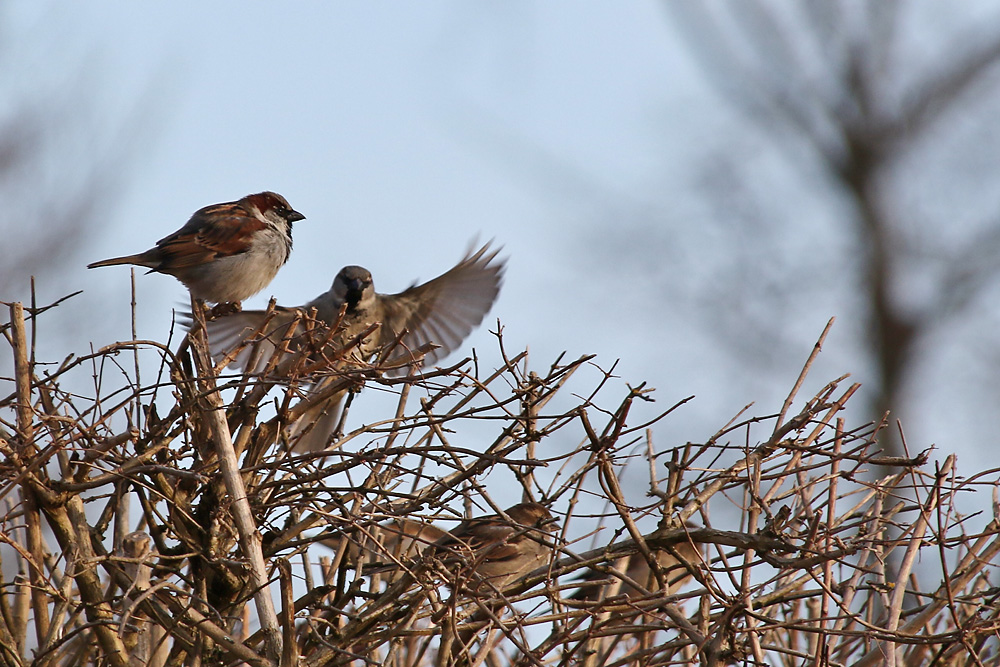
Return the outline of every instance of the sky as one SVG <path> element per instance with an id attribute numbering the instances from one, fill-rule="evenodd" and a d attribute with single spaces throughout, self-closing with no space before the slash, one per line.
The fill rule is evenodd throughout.
<path id="1" fill-rule="evenodd" d="M 594 206 L 557 172 L 578 169 L 607 187 L 636 191 L 661 157 L 662 146 L 649 144 L 668 97 L 698 85 L 681 51 L 671 46 L 668 23 L 656 4 L 636 3 L 621 9 L 591 2 L 576 12 L 542 4 L 480 5 L 435 2 L 421 7 L 304 3 L 292 11 L 262 4 L 248 11 L 223 4 L 199 10 L 197 22 L 181 11 L 96 4 L 86 9 L 38 10 L 35 29 L 53 34 L 52 20 L 93 66 L 94 96 L 120 117 L 136 113 L 149 117 L 125 185 L 98 237 L 87 245 L 87 259 L 137 252 L 181 225 L 197 207 L 268 188 L 282 193 L 308 220 L 296 225 L 294 255 L 267 290 L 244 305 L 262 307 L 271 294 L 287 305 L 302 304 L 326 289 L 341 266 L 359 263 L 372 271 L 379 291 L 394 292 L 444 271 L 459 259 L 472 239 L 495 239 L 509 258 L 505 287 L 484 328 L 469 341 L 473 347 L 495 347 L 487 330 L 500 318 L 510 349 L 529 347 L 538 364 L 547 365 L 561 352 L 599 354 L 605 365 L 615 361 L 625 347 L 649 334 L 619 324 L 632 319 L 629 286 L 618 283 L 598 250 L 582 233 Z M 139 336 L 154 337 L 169 327 L 170 308 L 183 302 L 186 290 L 171 278 L 156 275 L 139 277 Z M 104 335 L 127 335 L 128 270 L 84 271 L 72 273 L 84 289 L 101 290 L 113 308 L 127 316 L 98 322 Z M 559 163 L 549 174 L 544 163 L 526 172 L 523 154 L 536 148 Z M 641 359 L 622 361 L 634 384 L 648 371 Z M 673 398 L 693 390 L 668 390 Z"/>
<path id="2" fill-rule="evenodd" d="M 616 405 L 627 383 L 656 386 L 659 410 L 691 394 L 698 397 L 660 427 L 657 439 L 665 448 L 708 438 L 744 405 L 757 400 L 756 414 L 775 412 L 829 316 L 839 318 L 806 392 L 846 372 L 865 382 L 865 363 L 851 359 L 850 337 L 862 325 L 843 300 L 826 302 L 788 323 L 797 334 L 771 352 L 784 361 L 781 373 L 760 374 L 758 360 L 737 364 L 701 321 L 693 320 L 682 290 L 663 280 L 664 267 L 687 256 L 718 251 L 713 239 L 700 236 L 699 213 L 680 197 L 663 228 L 649 229 L 615 223 L 687 186 L 690 164 L 723 127 L 732 122 L 692 61 L 668 14 L 657 2 L 559 2 L 292 3 L 12 3 L 5 8 L 7 44 L 19 66 L 6 86 L 30 88 L 85 81 L 88 110 L 107 134 L 129 126 L 129 160 L 102 224 L 79 250 L 79 262 L 66 270 L 84 312 L 76 338 L 65 346 L 79 351 L 129 337 L 129 271 L 121 267 L 86 271 L 89 261 L 142 251 L 182 225 L 197 208 L 265 189 L 281 192 L 308 219 L 296 224 L 293 256 L 268 289 L 243 305 L 262 308 L 273 294 L 282 305 L 301 305 L 326 289 L 341 266 L 358 263 L 372 271 L 378 291 L 395 292 L 450 269 L 474 239 L 495 239 L 509 259 L 504 288 L 485 324 L 465 345 L 490 358 L 499 317 L 508 351 L 530 347 L 532 364 L 545 369 L 563 350 L 574 356 L 593 353 L 605 369 L 620 359 L 608 405 Z M 139 275 L 137 337 L 164 340 L 174 307 L 183 307 L 187 291 L 169 276 Z M 54 299 L 67 291 L 64 285 L 41 285 L 40 292 Z M 662 257 L 638 251 L 653 238 L 663 247 Z M 937 434 L 928 432 L 913 448 L 928 447 Z"/>

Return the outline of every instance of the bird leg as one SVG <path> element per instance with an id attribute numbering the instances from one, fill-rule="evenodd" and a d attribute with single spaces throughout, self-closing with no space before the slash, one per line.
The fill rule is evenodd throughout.
<path id="1" fill-rule="evenodd" d="M 210 321 L 218 318 L 237 313 L 242 312 L 242 305 L 240 301 L 233 302 L 219 303 L 214 307 L 207 310 L 206 317 L 206 321 Z"/>

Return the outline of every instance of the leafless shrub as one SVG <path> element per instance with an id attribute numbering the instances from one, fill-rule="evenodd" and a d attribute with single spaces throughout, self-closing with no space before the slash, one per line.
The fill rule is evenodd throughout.
<path id="1" fill-rule="evenodd" d="M 996 663 L 997 595 L 987 571 L 1000 546 L 995 516 L 984 531 L 969 534 L 955 508 L 956 495 L 996 487 L 995 471 L 959 478 L 952 456 L 931 469 L 927 456 L 884 457 L 877 446 L 878 425 L 847 426 L 841 412 L 858 387 L 836 379 L 795 410 L 801 378 L 777 414 L 735 419 L 704 442 L 658 449 L 651 431 L 673 408 L 639 424 L 634 407 L 652 396 L 642 385 L 628 389 L 612 407 L 600 407 L 596 397 L 613 376 L 602 371 L 585 395 L 566 386 L 592 359 L 557 360 L 542 372 L 526 371 L 527 354 L 507 355 L 495 371 L 470 360 L 403 379 L 381 375 L 393 356 L 372 366 L 330 369 L 303 345 L 279 345 L 269 373 L 238 377 L 212 365 L 199 327 L 176 350 L 154 341 L 122 341 L 51 367 L 40 366 L 31 341 L 45 314 L 14 303 L 3 331 L 15 364 L 11 394 L 0 398 L 2 584 L 0 588 L 0 663 L 7 665 L 521 665 L 817 664 L 823 665 Z M 525 533 L 548 545 L 546 562 L 508 586 L 470 585 L 476 572 L 459 572 L 441 556 L 450 520 L 502 511 L 488 488 L 498 470 L 509 470 L 523 497 L 549 506 L 558 520 L 554 533 L 518 526 L 504 547 Z M 396 413 L 344 433 L 327 452 L 289 455 L 290 426 L 304 411 L 302 386 L 332 372 L 347 386 L 398 392 Z M 650 479 L 645 503 L 622 489 L 622 469 L 644 455 Z M 137 380 L 139 363 L 123 362 L 129 351 L 156 352 L 161 369 L 152 383 Z M 895 552 L 902 572 L 886 581 L 882 564 Z M 865 473 L 877 465 L 892 472 L 872 482 Z M 493 434 L 490 442 L 473 442 L 469 432 Z M 301 324 L 307 338 L 316 335 L 307 317 Z"/>

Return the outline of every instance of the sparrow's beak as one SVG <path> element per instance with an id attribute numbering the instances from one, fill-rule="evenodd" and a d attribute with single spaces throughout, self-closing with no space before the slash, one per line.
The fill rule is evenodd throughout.
<path id="1" fill-rule="evenodd" d="M 286 218 L 287 222 L 293 222 L 300 221 L 305 219 L 304 215 L 294 210 L 290 210 Z"/>
<path id="2" fill-rule="evenodd" d="M 348 292 L 359 295 L 363 293 L 365 285 L 363 281 L 359 279 L 353 279 L 347 282 Z"/>

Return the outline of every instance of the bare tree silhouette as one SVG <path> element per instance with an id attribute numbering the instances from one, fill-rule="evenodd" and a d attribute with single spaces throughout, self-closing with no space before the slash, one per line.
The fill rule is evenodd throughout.
<path id="1" fill-rule="evenodd" d="M 40 22 L 30 32 L 16 33 L 10 26 L 0 29 L 0 87 L 6 95 L 6 103 L 0 107 L 0 197 L 4 202 L 0 215 L 0 300 L 31 302 L 33 285 L 37 283 L 41 300 L 50 301 L 73 292 L 65 277 L 74 257 L 86 247 L 89 233 L 113 207 L 114 195 L 129 172 L 123 168 L 148 120 L 148 114 L 103 108 L 95 92 L 101 90 L 101 75 L 93 57 L 72 58 L 70 48 L 60 57 L 47 58 L 45 76 L 25 77 L 21 54 L 41 47 L 52 37 L 39 28 Z M 73 336 L 76 329 L 68 324 L 94 312 L 71 302 L 52 315 L 65 326 L 51 328 L 46 335 L 57 337 Z M 11 377 L 9 359 L 0 360 L 0 377 Z M 143 99 L 136 99 L 136 109 L 143 107 Z"/>
<path id="2" fill-rule="evenodd" d="M 941 348 L 939 337 L 933 351 L 921 346 L 934 334 L 956 340 L 964 335 L 954 323 L 986 325 L 988 313 L 971 307 L 996 282 L 1000 267 L 1000 225 L 995 213 L 1000 197 L 996 136 L 990 130 L 1000 98 L 996 93 L 1000 55 L 1000 15 L 974 21 L 971 27 L 950 29 L 932 9 L 894 2 L 861 3 L 825 2 L 780 3 L 761 0 L 735 3 L 663 3 L 707 77 L 741 118 L 722 151 L 732 151 L 727 157 L 715 156 L 705 195 L 718 198 L 717 225 L 745 226 L 736 253 L 747 261 L 790 236 L 807 236 L 815 231 L 792 211 L 780 221 L 751 203 L 809 196 L 831 209 L 848 242 L 841 250 L 827 249 L 842 276 L 848 273 L 867 324 L 859 333 L 859 347 L 871 358 L 877 384 L 870 399 L 873 414 L 904 410 L 916 366 Z M 754 185 L 748 156 L 740 153 L 738 134 L 760 130 L 784 163 L 782 184 Z M 791 272 L 771 276 L 771 302 L 803 304 L 808 299 Z M 785 318 L 758 318 L 760 338 L 779 339 Z M 946 36 L 940 45 L 912 43 L 922 29 Z M 799 258 L 798 270 L 819 261 L 820 252 Z M 729 283 L 719 289 L 741 291 L 739 286 Z M 747 197 L 734 204 L 734 189 Z"/>

